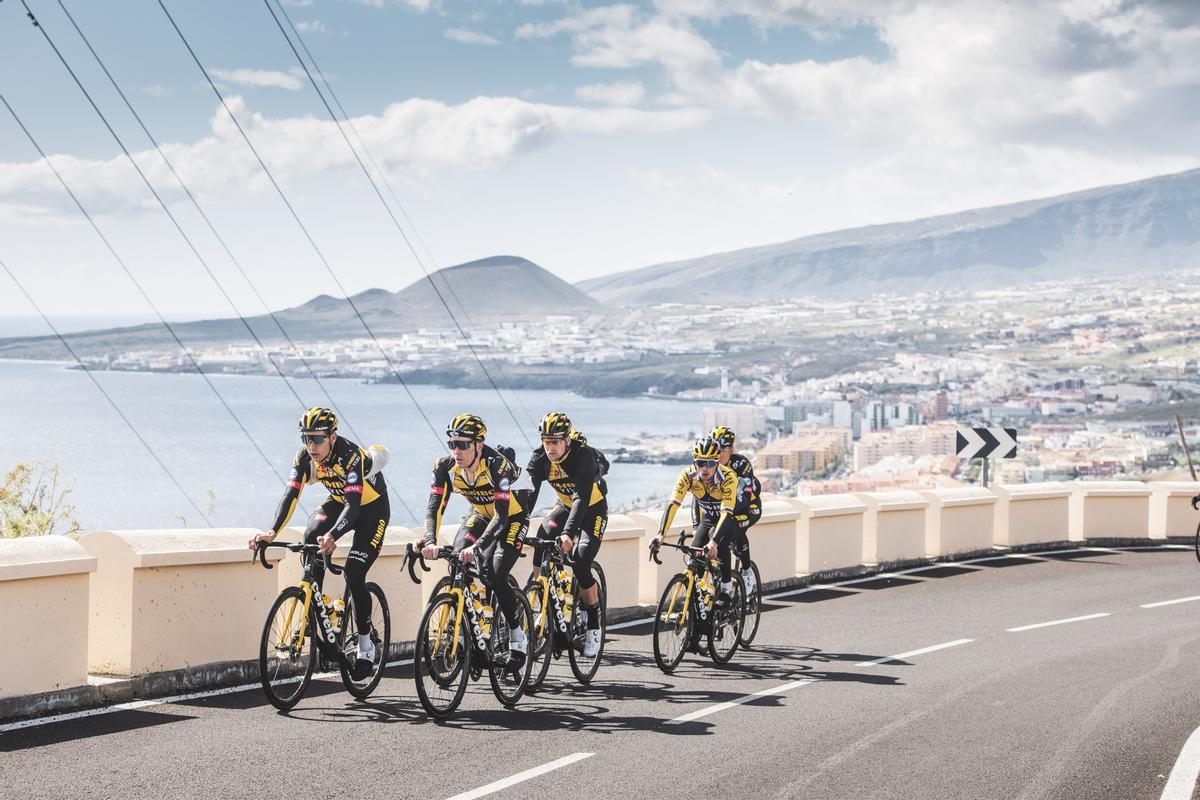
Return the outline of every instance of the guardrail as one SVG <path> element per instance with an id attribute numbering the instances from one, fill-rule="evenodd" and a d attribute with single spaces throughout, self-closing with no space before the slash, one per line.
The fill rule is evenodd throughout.
<path id="1" fill-rule="evenodd" d="M 89 674 L 133 681 L 145 691 L 204 685 L 205 681 L 252 679 L 263 617 L 278 590 L 299 580 L 297 559 L 284 559 L 273 572 L 252 567 L 246 544 L 250 529 L 167 530 L 91 532 L 76 542 L 60 537 L 0 540 L 0 608 L 5 609 L 6 646 L 0 657 L 0 717 L 43 712 L 59 707 L 97 701 L 95 695 L 70 688 L 86 686 Z M 1121 481 L 1057 483 L 807 497 L 765 502 L 762 520 L 750 531 L 752 551 L 766 585 L 778 587 L 1002 547 L 1024 547 L 1073 540 L 1155 540 L 1194 534 L 1197 517 L 1188 504 L 1200 484 Z M 646 559 L 648 541 L 658 530 L 656 515 L 612 515 L 599 558 L 606 570 L 610 609 L 630 615 L 655 602 L 677 565 L 667 559 L 662 567 Z M 434 579 L 415 586 L 400 571 L 405 544 L 417 540 L 421 532 L 392 526 L 370 576 L 387 594 L 393 621 L 393 641 L 411 640 Z M 328 577 L 325 592 L 340 596 L 340 578 Z M 523 582 L 531 559 L 522 559 L 514 572 Z M 212 665 L 238 665 L 223 678 Z M 297 540 L 302 532 L 289 528 L 283 538 Z M 445 542 L 453 536 L 456 522 L 441 533 Z M 684 531 L 685 518 L 671 532 Z"/>

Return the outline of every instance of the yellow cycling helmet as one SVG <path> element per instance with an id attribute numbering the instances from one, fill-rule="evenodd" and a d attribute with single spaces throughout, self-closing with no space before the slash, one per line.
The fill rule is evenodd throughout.
<path id="1" fill-rule="evenodd" d="M 487 431 L 486 425 L 478 415 L 467 413 L 463 413 L 454 417 L 448 425 L 446 432 L 447 436 L 458 436 L 472 439 L 478 441 L 484 441 Z"/>
<path id="2" fill-rule="evenodd" d="M 326 431 L 331 434 L 337 431 L 338 421 L 334 412 L 330 409 L 322 407 L 311 407 L 303 413 L 298 426 L 301 431 Z"/>
<path id="3" fill-rule="evenodd" d="M 539 426 L 539 435 L 543 437 L 568 437 L 571 433 L 573 427 L 570 418 L 563 412 L 552 411 L 548 413 L 543 417 Z"/>
<path id="4" fill-rule="evenodd" d="M 718 425 L 709 433 L 709 437 L 714 439 L 723 447 L 732 447 L 735 442 L 735 435 L 732 429 L 723 425 Z"/>
<path id="5" fill-rule="evenodd" d="M 707 436 L 696 440 L 693 447 L 692 454 L 694 460 L 715 460 L 719 457 L 721 450 L 721 446 L 719 442 L 711 436 Z"/>

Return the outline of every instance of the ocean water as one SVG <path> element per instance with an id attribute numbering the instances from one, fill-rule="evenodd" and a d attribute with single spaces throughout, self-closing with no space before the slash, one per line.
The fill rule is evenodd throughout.
<path id="1" fill-rule="evenodd" d="M 270 524 L 291 460 L 299 446 L 296 424 L 301 408 L 279 377 L 210 376 L 266 457 L 265 461 L 198 375 L 99 372 L 93 373 L 188 492 L 218 526 L 264 527 Z M 83 530 L 202 527 L 201 518 L 84 374 L 61 363 L 0 361 L 0 472 L 28 459 L 58 463 Z M 525 391 L 503 393 L 523 426 L 518 429 L 493 391 L 411 386 L 414 403 L 400 385 L 373 385 L 346 379 L 322 380 L 342 418 L 341 432 L 360 444 L 384 443 L 392 454 L 384 476 L 409 509 L 392 498 L 392 524 L 410 526 L 423 517 L 432 463 L 446 451 L 443 432 L 447 420 L 464 410 L 480 414 L 489 426 L 489 442 L 513 445 L 523 467 L 531 450 L 521 431 L 534 443 L 536 420 L 549 409 L 565 411 L 598 448 L 612 447 L 619 438 L 650 432 L 656 436 L 694 432 L 702 427 L 702 405 L 668 400 L 579 397 L 565 392 Z M 679 467 L 613 463 L 608 478 L 610 503 L 625 507 L 638 498 L 667 496 Z M 292 383 L 307 405 L 324 405 L 328 401 L 313 380 L 297 380 Z M 325 499 L 323 488 L 307 487 L 293 523 Z M 466 512 L 466 501 L 454 497 L 448 512 L 450 519 Z M 420 415 L 423 410 L 436 434 Z"/>

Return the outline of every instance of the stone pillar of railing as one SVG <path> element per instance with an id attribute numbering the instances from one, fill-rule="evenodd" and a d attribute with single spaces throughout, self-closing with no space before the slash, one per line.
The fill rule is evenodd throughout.
<path id="1" fill-rule="evenodd" d="M 957 487 L 922 491 L 921 495 L 930 502 L 926 528 L 926 556 L 937 557 L 982 552 L 992 549 L 996 495 L 981 487 Z"/>
<path id="2" fill-rule="evenodd" d="M 864 519 L 863 562 L 867 564 L 894 564 L 925 558 L 926 518 L 930 502 L 917 491 L 896 491 L 857 493 L 856 497 L 866 505 L 866 513 Z"/>
<path id="3" fill-rule="evenodd" d="M 794 505 L 784 500 L 768 500 L 763 503 L 763 513 L 761 519 L 748 531 L 751 557 L 758 567 L 761 578 L 765 585 L 796 579 L 798 529 L 802 512 Z"/>
<path id="4" fill-rule="evenodd" d="M 1148 484 L 1152 492 L 1150 504 L 1150 537 L 1160 539 L 1171 537 L 1195 537 L 1197 530 L 1197 524 L 1200 520 L 1200 516 L 1190 505 L 1190 499 L 1200 493 L 1200 482 L 1152 482 Z"/>
<path id="5" fill-rule="evenodd" d="M 1081 481 L 1074 484 L 1071 500 L 1070 535 L 1071 540 L 1113 539 L 1122 540 L 1149 539 L 1150 533 L 1149 529 L 1151 488 L 1147 484 L 1137 481 Z"/>
<path id="6" fill-rule="evenodd" d="M 4 614 L 4 645 L 0 660 L 0 698 L 35 694 L 84 685 L 87 681 L 89 609 L 89 576 L 96 568 L 96 559 L 75 541 L 63 536 L 38 536 L 0 540 L 0 607 Z"/>
<path id="7" fill-rule="evenodd" d="M 176 529 L 88 533 L 79 542 L 98 561 L 90 591 L 89 672 L 121 676 L 143 675 L 223 662 L 256 660 L 264 621 L 279 588 L 276 573 L 251 562 L 247 542 L 253 529 L 180 530 Z M 269 550 L 268 560 L 278 561 L 284 550 Z M 199 676 L 200 683 L 212 682 Z"/>
<path id="8" fill-rule="evenodd" d="M 1069 533 L 1070 500 L 1073 490 L 1067 483 L 1047 482 L 1042 483 L 999 485 L 991 487 L 997 498 L 993 543 L 1000 546 L 1015 547 L 1025 545 L 1066 541 Z"/>
<path id="9" fill-rule="evenodd" d="M 861 566 L 863 553 L 863 527 L 867 505 L 851 494 L 801 497 L 789 500 L 800 512 L 797 531 L 796 571 L 798 575 L 817 573 L 851 571 Z"/>

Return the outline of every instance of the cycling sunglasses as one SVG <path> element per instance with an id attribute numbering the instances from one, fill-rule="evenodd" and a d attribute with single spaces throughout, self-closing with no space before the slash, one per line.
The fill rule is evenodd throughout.
<path id="1" fill-rule="evenodd" d="M 475 443 L 472 441 L 464 441 L 448 440 L 447 445 L 450 450 L 459 450 L 466 451 Z"/>
<path id="2" fill-rule="evenodd" d="M 713 459 L 698 459 L 694 461 L 695 466 L 701 468 L 713 468 L 718 465 L 718 461 Z"/>
<path id="3" fill-rule="evenodd" d="M 562 442 L 566 441 L 566 437 L 540 437 L 543 444 L 557 445 L 562 443 Z"/>
<path id="4" fill-rule="evenodd" d="M 313 444 L 320 445 L 325 443 L 329 437 L 323 434 L 301 434 L 302 443 L 307 444 Z"/>

